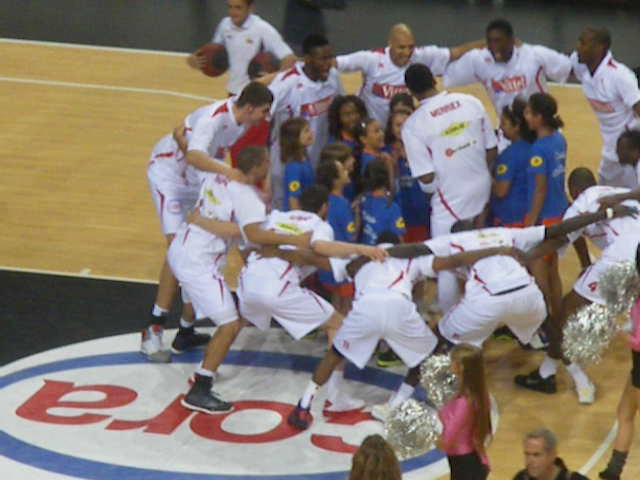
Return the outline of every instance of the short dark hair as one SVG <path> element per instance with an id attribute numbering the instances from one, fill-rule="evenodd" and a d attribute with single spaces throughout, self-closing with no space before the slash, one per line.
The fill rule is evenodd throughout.
<path id="1" fill-rule="evenodd" d="M 309 187 L 302 192 L 300 199 L 300 205 L 302 210 L 314 213 L 318 213 L 321 209 L 323 205 L 327 204 L 329 196 L 329 191 L 325 186 L 316 184 Z"/>
<path id="2" fill-rule="evenodd" d="M 603 46 L 606 50 L 610 49 L 612 41 L 610 31 L 606 28 L 596 28 L 590 27 L 585 30 L 590 33 L 593 37 L 594 42 L 599 45 Z"/>
<path id="3" fill-rule="evenodd" d="M 455 222 L 452 226 L 450 230 L 451 233 L 457 233 L 465 231 L 475 230 L 475 223 L 474 218 L 464 218 L 466 219 L 461 219 Z"/>
<path id="4" fill-rule="evenodd" d="M 371 191 L 382 188 L 390 189 L 390 181 L 386 163 L 381 159 L 376 159 L 369 163 L 365 169 L 363 179 L 364 187 L 365 191 Z"/>
<path id="5" fill-rule="evenodd" d="M 322 150 L 320 156 L 320 162 L 336 160 L 343 164 L 351 157 L 354 155 L 352 148 L 346 144 L 341 142 L 336 142 L 325 146 Z"/>
<path id="6" fill-rule="evenodd" d="M 389 113 L 392 114 L 397 105 L 403 105 L 407 107 L 411 112 L 415 111 L 415 106 L 413 97 L 408 93 L 398 93 L 393 96 L 390 100 L 389 105 Z"/>
<path id="7" fill-rule="evenodd" d="M 325 47 L 325 46 L 329 45 L 329 41 L 325 36 L 318 34 L 310 34 L 303 39 L 302 49 L 303 55 L 312 55 L 312 51 L 317 48 Z"/>
<path id="8" fill-rule="evenodd" d="M 619 136 L 618 140 L 623 139 L 627 140 L 631 145 L 631 147 L 635 149 L 640 150 L 640 130 L 626 130 Z"/>
<path id="9" fill-rule="evenodd" d="M 495 19 L 490 22 L 489 23 L 486 28 L 486 34 L 493 30 L 497 30 L 500 31 L 510 38 L 514 37 L 514 31 L 512 26 L 510 22 L 505 19 L 499 18 L 500 19 Z"/>
<path id="10" fill-rule="evenodd" d="M 405 84 L 413 94 L 421 94 L 426 92 L 431 89 L 435 88 L 436 84 L 436 81 L 431 70 L 426 65 L 419 63 L 415 63 L 408 67 L 405 73 Z"/>
<path id="11" fill-rule="evenodd" d="M 395 233 L 391 231 L 385 230 L 378 235 L 376 239 L 376 244 L 384 244 L 384 243 L 396 245 L 401 243 L 400 237 Z"/>
<path id="12" fill-rule="evenodd" d="M 569 175 L 567 180 L 567 184 L 570 189 L 574 189 L 581 192 L 597 184 L 595 176 L 591 170 L 585 167 L 578 167 L 571 171 Z"/>
<path id="13" fill-rule="evenodd" d="M 270 89 L 260 82 L 253 81 L 244 87 L 235 104 L 239 107 L 242 107 L 246 105 L 257 107 L 273 103 L 274 96 Z"/>
<path id="14" fill-rule="evenodd" d="M 339 178 L 339 171 L 336 162 L 339 160 L 333 159 L 328 159 L 320 162 L 316 170 L 316 180 L 317 184 L 321 185 L 328 189 L 329 191 L 333 190 L 334 185 L 335 181 Z"/>
<path id="15" fill-rule="evenodd" d="M 256 146 L 245 147 L 240 153 L 239 152 L 237 165 L 238 169 L 244 173 L 247 174 L 254 168 L 262 164 L 262 162 L 267 160 L 268 156 L 268 151 L 266 147 Z"/>
<path id="16" fill-rule="evenodd" d="M 541 115 L 545 124 L 553 129 L 557 129 L 563 127 L 564 123 L 561 118 L 557 115 L 558 109 L 557 103 L 554 97 L 547 93 L 538 92 L 533 94 L 529 97 L 528 104 L 531 111 L 535 114 Z"/>

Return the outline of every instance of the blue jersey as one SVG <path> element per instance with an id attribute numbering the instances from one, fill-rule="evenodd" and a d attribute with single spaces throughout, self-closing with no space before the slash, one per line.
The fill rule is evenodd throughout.
<path id="1" fill-rule="evenodd" d="M 284 191 L 285 195 L 284 200 L 284 211 L 287 211 L 291 209 L 289 202 L 290 197 L 299 199 L 303 191 L 315 183 L 315 178 L 313 168 L 311 164 L 308 160 L 301 162 L 289 162 L 285 164 L 284 177 Z"/>
<path id="2" fill-rule="evenodd" d="M 349 201 L 345 197 L 330 194 L 329 197 L 327 222 L 330 224 L 334 232 L 334 241 L 355 242 L 357 234 L 354 215 Z M 336 285 L 349 282 L 339 283 L 335 281 L 331 272 L 320 270 L 318 276 L 321 282 L 332 285 Z"/>
<path id="3" fill-rule="evenodd" d="M 427 227 L 430 213 L 430 207 L 428 197 L 426 193 L 422 191 L 416 179 L 412 177 L 407 158 L 401 157 L 398 160 L 398 188 L 396 196 L 396 201 L 399 205 L 407 226 L 412 227 Z"/>
<path id="4" fill-rule="evenodd" d="M 379 155 L 374 152 L 368 151 L 366 150 L 361 153 L 360 159 L 360 175 L 363 176 L 365 172 L 367 166 L 372 162 L 381 158 Z"/>
<path id="5" fill-rule="evenodd" d="M 497 182 L 505 181 L 511 184 L 509 191 L 505 197 L 501 198 L 493 196 L 491 200 L 491 208 L 495 225 L 523 225 L 525 217 L 529 209 L 528 191 L 527 184 L 528 180 L 527 171 L 530 158 L 531 143 L 521 140 L 512 144 L 499 155 L 496 161 L 495 178 Z"/>
<path id="6" fill-rule="evenodd" d="M 354 151 L 358 147 L 358 143 L 355 139 L 347 137 L 343 134 L 342 133 L 341 138 L 334 137 L 333 135 L 329 136 L 328 144 L 340 142 L 341 143 L 343 143 L 348 146 Z"/>
<path id="7" fill-rule="evenodd" d="M 377 242 L 378 235 L 386 231 L 389 231 L 403 237 L 406 233 L 405 222 L 400 208 L 397 203 L 391 202 L 385 197 L 374 196 L 370 193 L 365 195 L 362 207 L 362 220 L 363 228 L 361 242 L 368 245 L 375 245 Z"/>
<path id="8" fill-rule="evenodd" d="M 565 190 L 565 169 L 567 150 L 567 144 L 563 135 L 559 131 L 535 141 L 531 148 L 527 170 L 528 183 L 527 187 L 528 195 L 528 212 L 531 208 L 536 184 L 536 175 L 544 174 L 547 178 L 547 192 L 544 204 L 536 224 L 555 219 L 561 219 L 568 206 L 568 202 Z"/>

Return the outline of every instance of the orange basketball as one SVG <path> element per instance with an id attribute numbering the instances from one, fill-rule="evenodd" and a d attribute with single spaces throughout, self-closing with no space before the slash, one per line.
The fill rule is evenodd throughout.
<path id="1" fill-rule="evenodd" d="M 221 75 L 227 71 L 229 67 L 229 61 L 227 52 L 224 46 L 220 44 L 211 43 L 207 43 L 200 48 L 196 53 L 196 55 L 205 57 L 206 61 L 205 65 L 201 69 L 204 74 L 212 77 L 216 77 Z"/>
<path id="2" fill-rule="evenodd" d="M 257 54 L 250 62 L 248 66 L 247 72 L 251 80 L 264 74 L 276 72 L 280 69 L 280 61 L 276 56 L 269 52 L 262 51 Z"/>

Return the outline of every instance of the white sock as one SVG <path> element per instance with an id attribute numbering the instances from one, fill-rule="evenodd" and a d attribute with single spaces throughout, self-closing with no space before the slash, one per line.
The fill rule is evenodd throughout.
<path id="1" fill-rule="evenodd" d="M 396 408 L 411 397 L 416 387 L 410 385 L 406 383 L 402 383 L 400 387 L 393 397 L 389 401 L 389 406 L 392 410 Z"/>
<path id="2" fill-rule="evenodd" d="M 539 373 L 542 378 L 545 379 L 552 375 L 555 375 L 557 371 L 557 365 L 558 361 L 549 357 L 548 355 L 545 355 L 544 361 L 539 368 Z"/>
<path id="3" fill-rule="evenodd" d="M 193 321 L 189 322 L 185 320 L 183 319 L 185 318 L 181 318 L 180 321 L 180 326 L 183 328 L 188 328 L 192 327 L 194 323 Z"/>
<path id="4" fill-rule="evenodd" d="M 157 317 L 160 316 L 166 315 L 168 312 L 169 311 L 160 307 L 156 304 L 154 304 L 152 312 L 152 315 Z"/>
<path id="5" fill-rule="evenodd" d="M 315 394 L 319 387 L 319 385 L 312 381 L 310 381 L 307 386 L 303 395 L 300 401 L 300 406 L 305 409 L 310 407 L 312 401 Z"/>
<path id="6" fill-rule="evenodd" d="M 206 376 L 211 377 L 213 378 L 214 374 L 215 373 L 210 370 L 206 369 L 205 368 L 201 366 L 197 368 L 196 373 L 197 374 L 202 376 Z"/>
<path id="7" fill-rule="evenodd" d="M 586 374 L 581 368 L 580 366 L 574 363 L 572 363 L 565 367 L 572 377 L 578 389 L 582 389 L 590 386 L 591 382 Z"/>
<path id="8" fill-rule="evenodd" d="M 344 371 L 333 371 L 329 379 L 327 384 L 328 394 L 328 399 L 333 402 L 340 394 L 341 390 L 343 390 L 344 380 Z"/>

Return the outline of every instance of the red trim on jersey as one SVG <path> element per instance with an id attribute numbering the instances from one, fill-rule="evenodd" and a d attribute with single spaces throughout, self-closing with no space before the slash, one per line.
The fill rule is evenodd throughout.
<path id="1" fill-rule="evenodd" d="M 185 244 L 190 233 L 190 228 L 187 228 L 187 229 L 183 238 L 183 243 L 182 241 L 183 246 Z"/>
<path id="2" fill-rule="evenodd" d="M 156 191 L 160 197 L 160 211 L 163 212 L 164 210 L 165 197 L 160 190 L 156 189 Z"/>
<path id="3" fill-rule="evenodd" d="M 293 67 L 283 75 L 282 80 L 283 80 L 293 75 L 300 75 L 300 73 L 295 66 Z"/>
<path id="4" fill-rule="evenodd" d="M 381 47 L 383 48 L 373 49 L 372 52 L 381 54 L 385 54 L 386 47 Z"/>
<path id="5" fill-rule="evenodd" d="M 306 289 L 303 290 L 303 291 L 310 295 L 316 302 L 320 308 L 324 313 L 325 309 L 321 302 L 320 302 L 316 296 L 313 292 Z"/>
<path id="6" fill-rule="evenodd" d="M 400 275 L 388 286 L 388 290 L 392 288 L 401 281 L 404 277 L 404 271 L 401 271 Z"/>
<path id="7" fill-rule="evenodd" d="M 224 303 L 224 286 L 222 281 L 219 277 L 218 279 L 220 291 L 220 298 L 222 299 L 222 303 Z"/>
<path id="8" fill-rule="evenodd" d="M 433 157 L 432 151 L 430 147 L 428 146 L 427 145 L 427 150 L 431 158 L 432 157 Z"/>
<path id="9" fill-rule="evenodd" d="M 284 272 L 283 272 L 279 278 L 279 279 L 283 279 L 293 268 L 293 264 L 290 262 L 289 262 L 287 267 Z"/>
<path id="10" fill-rule="evenodd" d="M 620 234 L 608 223 L 603 223 L 603 228 L 604 228 L 608 227 L 615 236 L 617 236 Z"/>
<path id="11" fill-rule="evenodd" d="M 230 112 L 226 101 L 224 104 L 219 107 L 213 112 L 212 117 L 222 113 L 226 113 Z"/>
<path id="12" fill-rule="evenodd" d="M 445 199 L 444 196 L 439 188 L 438 187 L 437 192 L 441 202 L 449 213 L 457 220 L 461 220 L 460 219 L 455 213 L 449 205 Z"/>
<path id="13" fill-rule="evenodd" d="M 607 66 L 612 68 L 617 69 L 617 65 L 615 63 L 613 58 L 610 58 L 607 64 Z"/>
<path id="14" fill-rule="evenodd" d="M 405 271 L 408 273 L 412 262 L 413 260 L 413 258 L 410 258 L 407 264 Z"/>
<path id="15" fill-rule="evenodd" d="M 175 152 L 173 151 L 169 151 L 171 152 L 165 152 L 154 155 L 154 158 L 167 158 L 171 157 L 175 155 Z"/>
<path id="16" fill-rule="evenodd" d="M 462 252 L 464 252 L 464 248 L 461 246 L 452 242 L 449 244 L 454 248 L 458 249 Z"/>
<path id="17" fill-rule="evenodd" d="M 540 67 L 537 72 L 536 74 L 535 81 L 541 93 L 545 92 L 544 91 L 544 89 L 540 80 L 540 74 L 543 73 L 543 67 Z"/>

